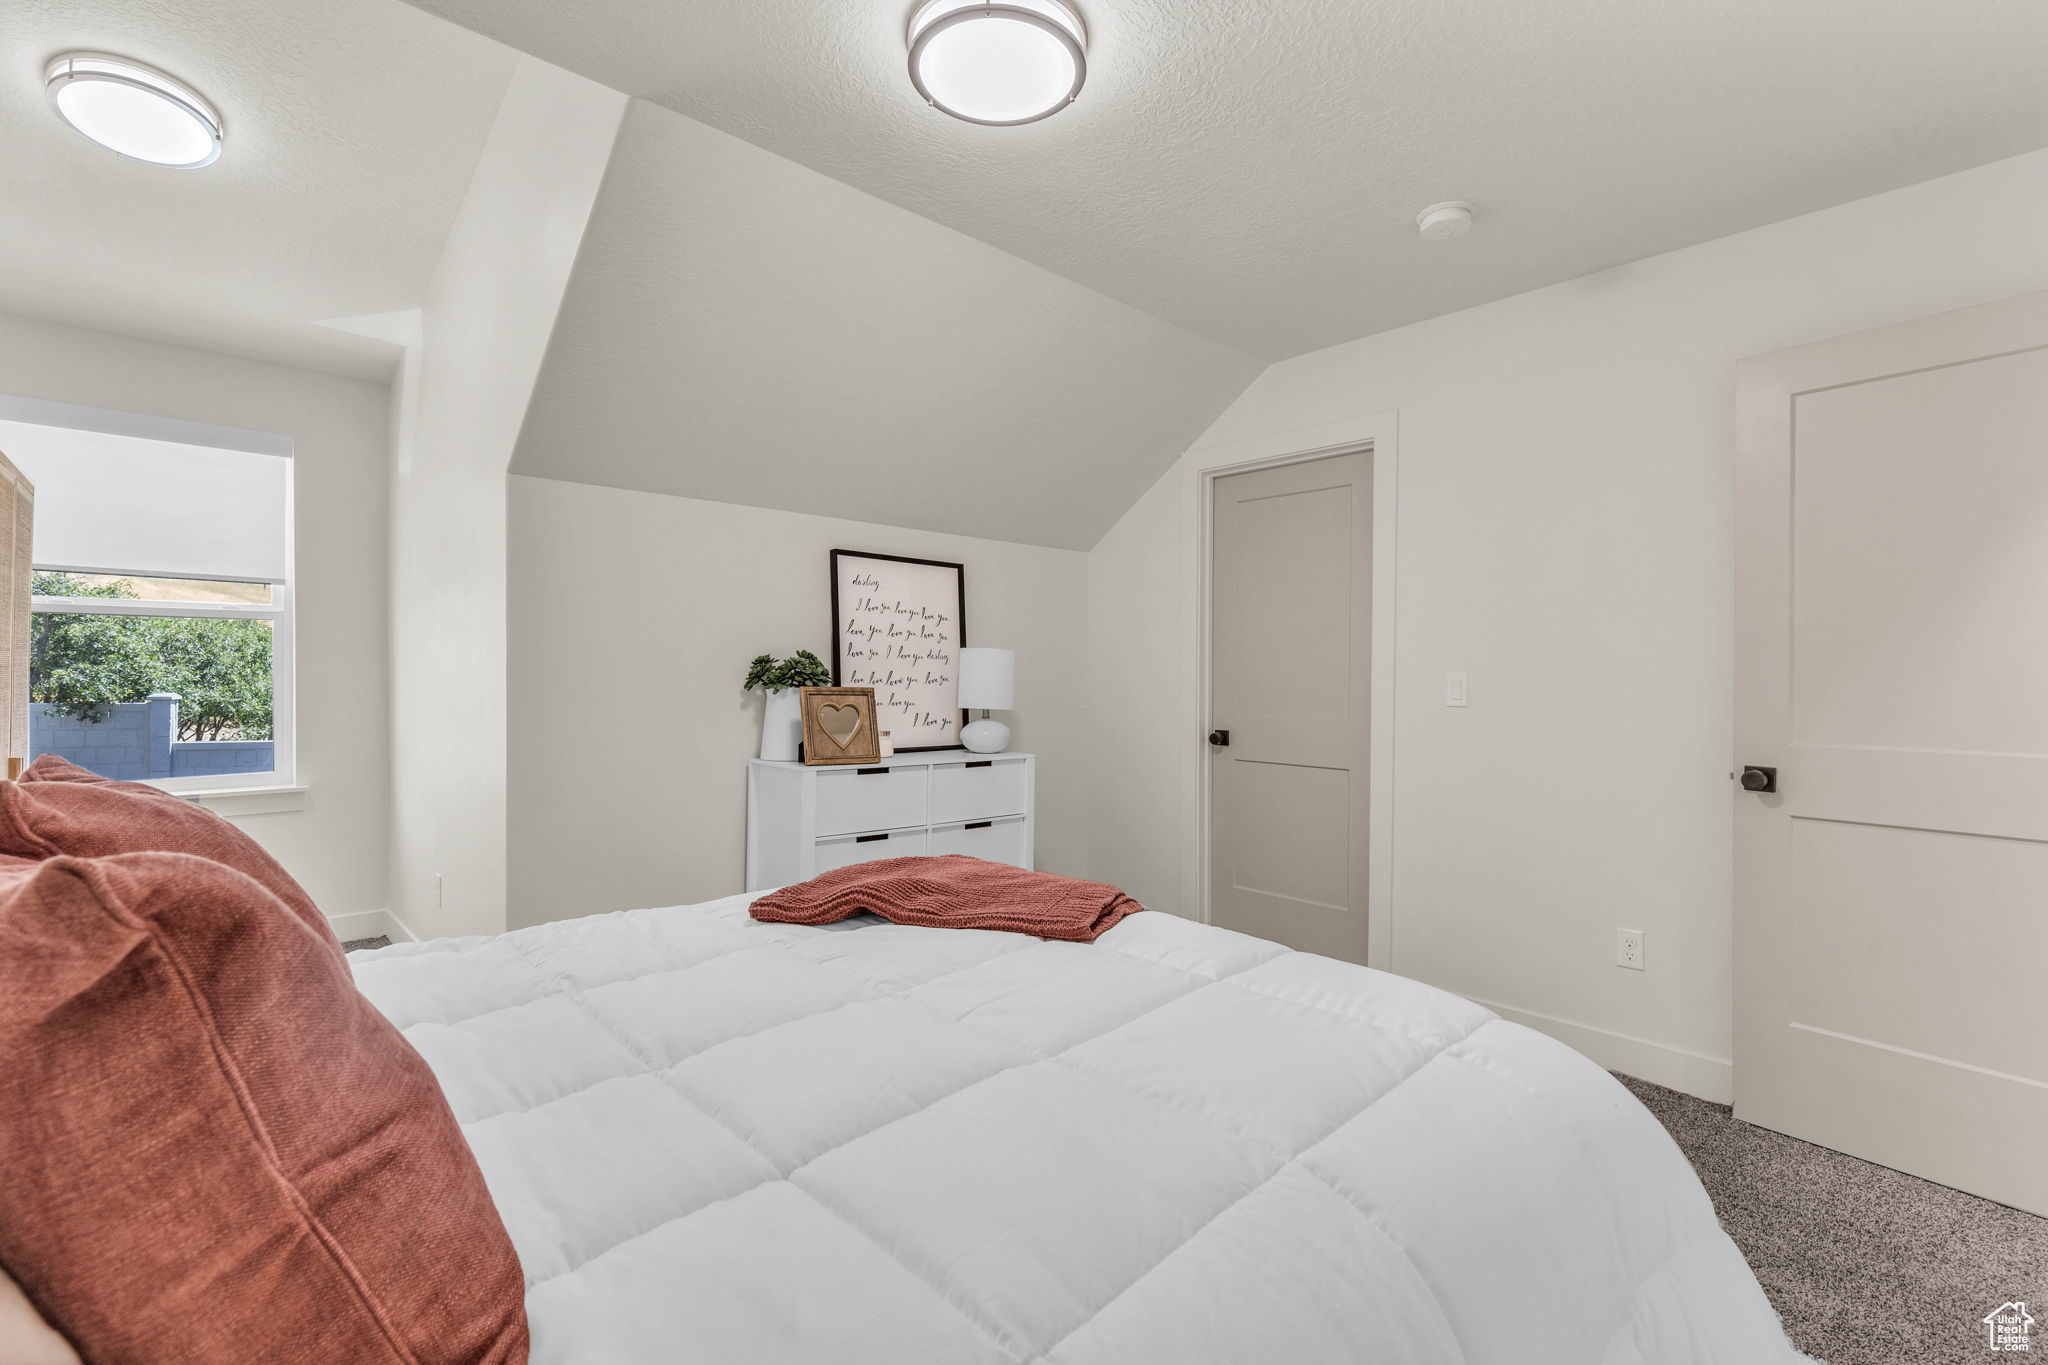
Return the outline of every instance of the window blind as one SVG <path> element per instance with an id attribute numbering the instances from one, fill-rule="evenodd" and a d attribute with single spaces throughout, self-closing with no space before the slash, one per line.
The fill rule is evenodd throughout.
<path id="1" fill-rule="evenodd" d="M 35 490 L 33 562 L 40 567 L 90 573 L 263 582 L 284 582 L 289 568 L 290 458 L 0 419 L 0 446 Z"/>

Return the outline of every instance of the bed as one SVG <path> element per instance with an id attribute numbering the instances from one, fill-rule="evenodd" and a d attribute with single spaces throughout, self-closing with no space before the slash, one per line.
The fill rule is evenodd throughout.
<path id="1" fill-rule="evenodd" d="M 463 1127 L 522 1262 L 536 1365 L 808 1365 L 1129 1365 L 1256 1362 L 1269 1365 L 1765 1365 L 1801 1361 L 1675 1144 L 1613 1078 L 1563 1046 L 1439 990 L 1158 912 L 1135 914 L 1091 945 L 855 919 L 822 928 L 755 923 L 745 895 L 702 905 L 598 915 L 490 937 L 398 945 L 350 956 L 359 987 L 429 1061 Z"/>

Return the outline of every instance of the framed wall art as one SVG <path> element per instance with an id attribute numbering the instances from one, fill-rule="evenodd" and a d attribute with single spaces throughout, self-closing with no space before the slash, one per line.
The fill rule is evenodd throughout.
<path id="1" fill-rule="evenodd" d="M 803 742 L 803 761 L 808 766 L 878 762 L 880 731 L 872 688 L 807 687 L 799 689 Z"/>
<path id="2" fill-rule="evenodd" d="M 962 564 L 835 549 L 831 553 L 831 586 L 834 627 L 834 680 L 840 686 L 873 688 L 879 727 L 889 732 L 896 753 L 959 747 L 964 716 L 958 701 L 960 650 L 964 642 L 964 569 Z"/>

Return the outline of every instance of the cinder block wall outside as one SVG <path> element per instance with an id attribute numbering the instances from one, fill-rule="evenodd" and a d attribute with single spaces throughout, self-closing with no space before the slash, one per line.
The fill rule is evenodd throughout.
<path id="1" fill-rule="evenodd" d="M 274 744 L 271 740 L 176 741 L 179 696 L 158 692 L 142 702 L 111 704 L 100 709 L 97 720 L 83 720 L 38 703 L 30 707 L 31 754 L 54 753 L 104 776 L 122 780 L 270 772 L 274 767 Z"/>

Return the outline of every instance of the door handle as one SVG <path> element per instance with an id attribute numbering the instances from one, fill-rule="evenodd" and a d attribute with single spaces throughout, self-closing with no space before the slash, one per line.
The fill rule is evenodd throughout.
<path id="1" fill-rule="evenodd" d="M 1742 769 L 1739 779 L 1740 785 L 1744 790 L 1757 793 L 1777 793 L 1777 768 L 1772 766 L 1747 765 Z"/>
<path id="2" fill-rule="evenodd" d="M 1208 736 L 1208 744 L 1217 747 L 1228 747 L 1230 743 L 1230 732 L 1226 729 L 1215 729 Z"/>

